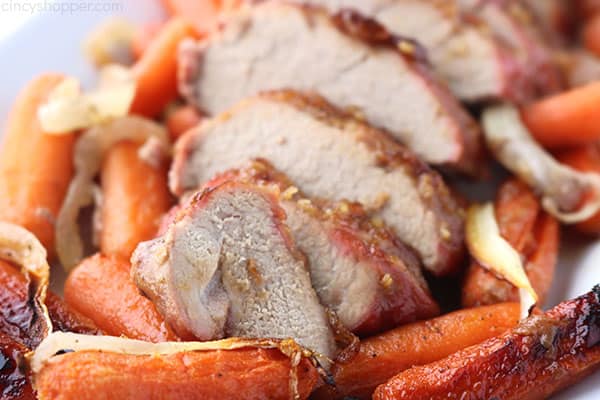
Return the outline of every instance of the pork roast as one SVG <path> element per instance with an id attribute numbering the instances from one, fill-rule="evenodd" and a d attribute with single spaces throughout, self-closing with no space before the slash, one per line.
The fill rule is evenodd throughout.
<path id="1" fill-rule="evenodd" d="M 165 234 L 153 240 L 141 243 L 132 256 L 132 276 L 137 285 L 154 303 L 174 329 L 182 336 L 208 340 L 231 336 L 259 338 L 293 338 L 302 345 L 329 357 L 336 355 L 334 337 L 325 311 L 312 287 L 305 259 L 296 249 L 284 221 L 285 213 L 278 205 L 273 193 L 254 185 L 235 182 L 225 182 L 196 193 L 185 208 L 181 209 Z"/>
<path id="2" fill-rule="evenodd" d="M 333 108 L 321 98 L 283 91 L 267 93 L 245 100 L 235 107 L 184 135 L 177 144 L 169 180 L 172 191 L 178 195 L 197 188 L 218 173 L 237 167 L 249 159 L 263 157 L 288 176 L 307 196 L 337 200 L 358 201 L 383 219 L 395 232 L 402 241 L 416 250 L 424 264 L 433 274 L 442 275 L 454 272 L 463 255 L 463 209 L 449 191 L 439 174 L 418 160 L 414 155 L 379 131 Z"/>
<path id="3" fill-rule="evenodd" d="M 414 38 L 424 46 L 435 70 L 448 84 L 452 92 L 461 99 L 468 102 L 495 99 L 522 101 L 531 97 L 530 88 L 523 77 L 524 71 L 520 66 L 511 47 L 487 29 L 482 29 L 484 23 L 460 12 L 454 1 L 444 0 L 382 0 L 376 1 L 354 0 L 295 0 L 296 2 L 322 6 L 334 13 L 350 7 L 364 15 L 375 19 L 393 34 Z"/>
<path id="4" fill-rule="evenodd" d="M 482 20 L 493 33 L 512 47 L 520 68 L 524 72 L 523 79 L 524 84 L 530 85 L 529 91 L 535 95 L 541 96 L 557 92 L 563 89 L 564 81 L 559 67 L 555 61 L 551 48 L 540 28 L 535 17 L 528 7 L 520 0 L 500 0 L 496 1 L 480 0 L 455 0 L 463 12 L 468 13 Z"/>
<path id="5" fill-rule="evenodd" d="M 289 89 L 317 92 L 338 107 L 354 110 L 372 124 L 385 129 L 429 163 L 447 166 L 469 172 L 477 172 L 481 146 L 478 126 L 443 84 L 439 84 L 422 61 L 423 57 L 419 48 L 414 42 L 393 37 L 373 20 L 366 20 L 351 12 L 344 12 L 332 17 L 322 9 L 271 1 L 252 6 L 243 6 L 221 25 L 221 29 L 198 43 L 188 41 L 183 43 L 180 50 L 179 66 L 180 92 L 191 102 L 207 113 L 213 115 L 224 111 L 244 98 L 264 90 Z"/>
<path id="6" fill-rule="evenodd" d="M 230 170 L 215 180 L 227 179 L 264 186 L 282 194 L 278 196 L 279 204 L 286 213 L 286 223 L 298 248 L 307 256 L 312 283 L 322 303 L 335 312 L 344 326 L 358 335 L 368 335 L 419 319 L 431 318 L 439 313 L 439 308 L 431 296 L 420 269 L 420 264 L 415 254 L 398 240 L 380 220 L 372 220 L 360 204 L 343 201 L 334 203 L 320 199 L 308 198 L 299 191 L 287 177 L 277 171 L 265 160 L 255 160 L 240 170 Z"/>

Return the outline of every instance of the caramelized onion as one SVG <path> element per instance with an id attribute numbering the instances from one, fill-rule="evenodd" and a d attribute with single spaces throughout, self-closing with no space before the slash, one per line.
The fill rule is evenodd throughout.
<path id="1" fill-rule="evenodd" d="M 473 205 L 468 209 L 466 223 L 466 242 L 472 256 L 482 266 L 519 289 L 521 305 L 521 317 L 526 319 L 532 307 L 538 302 L 538 297 L 529 280 L 524 270 L 520 255 L 501 235 L 496 220 L 493 205 L 489 203 L 484 205 Z"/>
<path id="2" fill-rule="evenodd" d="M 134 79 L 128 69 L 115 65 L 111 65 L 102 69 L 100 73 L 99 87 L 95 90 L 88 93 L 82 93 L 79 82 L 74 78 L 68 78 L 62 81 L 50 94 L 46 103 L 38 108 L 38 116 L 42 127 L 48 134 L 67 134 L 79 129 L 83 129 L 109 121 L 115 118 L 125 116 L 128 112 L 135 95 L 136 87 Z"/>
<path id="3" fill-rule="evenodd" d="M 513 105 L 502 105 L 489 108 L 484 111 L 482 119 L 485 137 L 490 149 L 501 164 L 520 178 L 542 195 L 542 205 L 545 210 L 563 223 L 574 223 L 583 221 L 594 215 L 600 208 L 600 178 L 599 174 L 580 172 L 561 164 L 553 158 L 535 141 L 521 120 L 518 110 Z"/>
<path id="4" fill-rule="evenodd" d="M 133 60 L 131 45 L 135 35 L 136 29 L 134 25 L 128 21 L 122 18 L 110 18 L 93 30 L 86 38 L 83 48 L 85 54 L 92 63 L 98 66 L 102 66 L 111 63 L 130 64 Z"/>
<path id="5" fill-rule="evenodd" d="M 94 187 L 93 180 L 99 171 L 104 155 L 109 148 L 116 143 L 125 140 L 130 140 L 136 142 L 145 142 L 152 139 L 159 144 L 165 154 L 169 154 L 170 148 L 167 132 L 164 127 L 150 120 L 135 116 L 129 116 L 119 118 L 105 124 L 96 126 L 86 131 L 79 139 L 76 145 L 74 157 L 74 162 L 76 173 L 71 183 L 56 222 L 56 248 L 59 259 L 65 269 L 69 270 L 83 258 L 83 245 L 77 221 L 80 210 L 93 203 Z"/>

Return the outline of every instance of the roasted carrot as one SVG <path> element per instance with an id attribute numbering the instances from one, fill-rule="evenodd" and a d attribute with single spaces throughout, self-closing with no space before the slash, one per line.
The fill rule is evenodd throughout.
<path id="1" fill-rule="evenodd" d="M 598 115 L 598 105 L 600 101 L 600 81 L 583 86 L 577 87 L 565 92 L 548 97 L 524 107 L 521 114 L 526 125 L 538 142 L 544 146 L 551 148 L 559 148 L 565 146 L 574 146 L 592 143 L 600 139 L 600 119 Z"/>
<path id="2" fill-rule="evenodd" d="M 108 255 L 116 255 L 128 260 L 138 244 L 143 241 L 151 239 L 157 232 L 162 217 L 169 209 L 171 205 L 171 199 L 167 184 L 167 163 L 159 163 L 162 165 L 153 166 L 140 158 L 137 153 L 142 145 L 126 141 L 117 144 L 108 151 L 103 162 L 100 173 L 103 197 L 101 212 L 100 235 L 100 248 L 102 253 Z"/>
<path id="3" fill-rule="evenodd" d="M 543 315 L 532 316 L 510 331 L 458 352 L 431 364 L 414 367 L 399 374 L 386 383 L 378 387 L 373 396 L 373 400 L 430 400 L 454 398 L 484 399 L 523 400 L 545 399 L 561 389 L 576 382 L 600 367 L 600 286 L 596 286 L 592 291 L 574 300 L 563 302 Z"/>
<path id="4" fill-rule="evenodd" d="M 44 132 L 37 117 L 37 110 L 46 100 L 50 92 L 64 79 L 61 75 L 45 74 L 31 81 L 20 93 L 9 116 L 7 128 L 0 152 L 0 220 L 6 221 L 20 225 L 34 233 L 46 248 L 51 257 L 54 253 L 54 223 L 73 174 L 73 166 L 72 162 L 75 136 L 71 134 L 61 135 L 49 135 Z"/>
<path id="5" fill-rule="evenodd" d="M 192 25 L 181 18 L 174 18 L 166 23 L 140 58 L 135 64 L 132 69 L 136 84 L 136 94 L 130 112 L 152 118 L 158 115 L 170 101 L 177 97 L 177 54 L 179 43 L 186 38 L 194 38 L 198 37 Z"/>
<path id="6" fill-rule="evenodd" d="M 171 139 L 175 141 L 188 130 L 199 124 L 200 123 L 202 116 L 193 106 L 187 105 L 178 108 L 171 112 L 167 117 L 166 123 Z"/>
<path id="7" fill-rule="evenodd" d="M 16 341 L 30 348 L 44 338 L 35 336 L 39 334 L 34 328 L 34 319 L 36 315 L 28 299 L 28 286 L 25 276 L 16 268 L 7 262 L 0 260 L 0 333 L 4 333 Z M 58 296 L 49 292 L 46 299 L 46 303 L 51 320 L 53 324 L 54 330 L 91 334 L 97 334 L 98 330 L 92 321 L 68 307 Z"/>
<path id="8" fill-rule="evenodd" d="M 585 23 L 582 34 L 583 41 L 586 48 L 600 57 L 600 15 L 596 15 Z"/>
<path id="9" fill-rule="evenodd" d="M 558 253 L 559 229 L 557 221 L 542 210 L 536 196 L 527 185 L 517 179 L 510 179 L 499 188 L 495 206 L 495 212 L 501 234 L 522 256 L 525 270 L 533 287 L 538 295 L 540 304 L 544 302 L 551 285 Z M 518 290 L 508 282 L 498 277 L 473 261 L 466 272 L 462 290 L 462 302 L 464 307 L 470 307 L 509 301 L 519 301 L 519 295 Z"/>
<path id="10" fill-rule="evenodd" d="M 562 163 L 567 165 L 579 171 L 585 172 L 600 173 L 600 147 L 596 144 L 591 144 L 591 145 L 565 150 L 556 154 L 556 158 Z M 587 220 L 577 224 L 574 226 L 580 231 L 587 234 L 597 235 L 600 234 L 600 212 L 599 212 Z"/>
<path id="11" fill-rule="evenodd" d="M 131 51 L 133 55 L 135 60 L 139 60 L 146 51 L 160 30 L 163 24 L 157 23 L 148 23 L 140 26 L 136 31 L 133 37 L 131 44 Z"/>
<path id="12" fill-rule="evenodd" d="M 153 303 L 141 294 L 130 278 L 129 272 L 130 266 L 128 262 L 118 258 L 99 255 L 95 255 L 85 260 L 71 272 L 65 284 L 64 291 L 65 301 L 74 309 L 93 320 L 98 327 L 108 334 L 118 336 L 122 335 L 131 338 L 155 342 L 179 340 L 171 330 L 157 311 Z"/>
<path id="13" fill-rule="evenodd" d="M 462 310 L 429 320 L 406 325 L 362 341 L 358 354 L 345 361 L 338 362 L 333 368 L 333 375 L 336 385 L 335 389 L 324 385 L 315 392 L 315 399 L 340 399 L 347 396 L 362 399 L 370 399 L 375 388 L 399 372 L 416 365 L 421 365 L 435 361 L 464 348 L 500 334 L 516 325 L 519 319 L 519 303 L 506 303 Z"/>
<path id="14" fill-rule="evenodd" d="M 36 396 L 32 387 L 30 373 L 23 368 L 25 354 L 30 350 L 14 340 L 0 331 L 0 397 L 4 400 L 35 400 Z"/>
<path id="15" fill-rule="evenodd" d="M 290 359 L 276 349 L 250 349 L 204 351 L 177 353 L 169 355 L 132 355 L 95 351 L 78 351 L 51 358 L 36 376 L 36 385 L 40 399 L 80 400 L 117 399 L 141 400 L 196 399 L 203 400 L 292 399 L 289 383 L 290 375 Z M 307 359 L 303 359 L 297 369 L 299 399 L 306 399 L 318 381 L 318 374 Z"/>
<path id="16" fill-rule="evenodd" d="M 208 0 L 200 1 L 178 0 L 162 0 L 162 2 L 167 11 L 171 16 L 184 18 L 194 25 L 198 33 L 203 34 L 207 33 L 216 26 L 217 18 L 219 13 L 225 5 L 224 3 L 228 2 L 231 3 L 231 0 Z"/>

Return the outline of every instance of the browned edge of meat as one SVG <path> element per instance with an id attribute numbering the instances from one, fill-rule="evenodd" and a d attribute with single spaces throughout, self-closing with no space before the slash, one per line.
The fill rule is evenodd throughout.
<path id="1" fill-rule="evenodd" d="M 396 400 L 441 399 L 466 393 L 475 399 L 501 398 L 505 400 L 529 400 L 545 398 L 576 382 L 600 367 L 600 284 L 589 292 L 575 299 L 560 304 L 542 315 L 531 316 L 514 329 L 500 336 L 458 352 L 437 362 L 407 370 L 393 378 L 389 382 L 378 387 L 373 398 L 377 400 L 392 399 Z"/>

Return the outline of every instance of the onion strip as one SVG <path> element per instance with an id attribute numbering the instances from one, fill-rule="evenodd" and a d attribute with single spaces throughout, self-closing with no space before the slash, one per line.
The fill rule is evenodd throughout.
<path id="1" fill-rule="evenodd" d="M 483 205 L 472 205 L 467 212 L 466 229 L 466 241 L 470 252 L 474 259 L 484 267 L 501 278 L 506 280 L 519 289 L 521 308 L 521 318 L 526 318 L 532 308 L 538 301 L 538 296 L 531 284 L 524 270 L 520 255 L 501 235 L 495 217 L 494 208 L 491 202 Z"/>
<path id="2" fill-rule="evenodd" d="M 96 126 L 88 130 L 78 139 L 75 149 L 74 156 L 75 176 L 71 182 L 56 222 L 56 249 L 60 262 L 67 271 L 77 264 L 83 258 L 83 243 L 79 233 L 77 220 L 81 209 L 93 203 L 94 193 L 94 178 L 99 172 L 104 155 L 114 144 L 124 140 L 130 140 L 136 142 L 145 142 L 151 139 L 159 142 L 164 154 L 170 154 L 170 146 L 165 128 L 153 121 L 136 116 L 127 116 L 109 122 L 103 125 Z"/>

